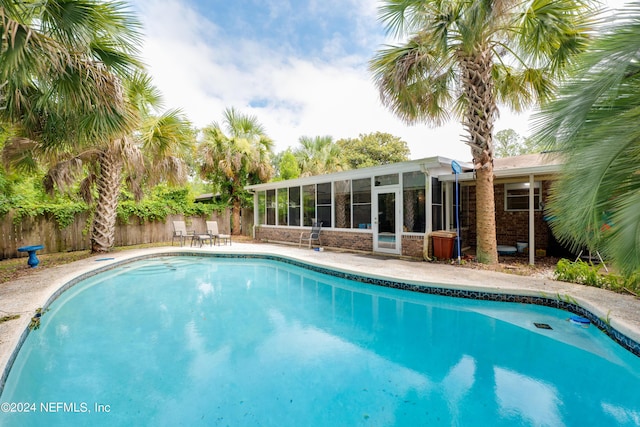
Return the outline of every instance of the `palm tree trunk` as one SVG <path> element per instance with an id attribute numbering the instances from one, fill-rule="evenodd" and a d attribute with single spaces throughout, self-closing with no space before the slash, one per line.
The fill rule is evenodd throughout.
<path id="1" fill-rule="evenodd" d="M 496 230 L 494 190 L 493 183 L 493 167 L 491 163 L 487 169 L 482 168 L 477 170 L 476 186 L 476 224 L 477 240 L 476 257 L 478 262 L 488 264 L 498 264 Z"/>
<path id="2" fill-rule="evenodd" d="M 232 235 L 241 235 L 241 201 L 237 199 L 234 199 L 232 209 Z"/>
<path id="3" fill-rule="evenodd" d="M 116 218 L 118 201 L 123 163 L 118 151 L 113 149 L 106 149 L 100 155 L 100 173 L 97 184 L 99 194 L 95 210 L 91 234 L 91 249 L 93 253 L 107 252 L 114 244 Z"/>
<path id="4" fill-rule="evenodd" d="M 468 104 L 467 104 L 462 124 L 468 133 L 466 142 L 471 148 L 476 174 L 476 210 L 477 243 L 476 254 L 478 262 L 489 264 L 498 264 L 496 236 L 495 207 L 493 180 L 493 125 L 498 112 L 494 95 L 492 73 L 492 57 L 490 49 L 480 49 L 475 53 L 471 55 L 460 54 L 460 60 L 463 86 Z"/>

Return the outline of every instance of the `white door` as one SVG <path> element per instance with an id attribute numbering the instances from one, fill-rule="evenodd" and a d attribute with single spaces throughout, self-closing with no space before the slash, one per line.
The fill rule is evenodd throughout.
<path id="1" fill-rule="evenodd" d="M 400 188 L 392 189 L 386 188 L 375 188 L 373 196 L 373 248 L 375 252 L 382 252 L 387 253 L 400 254 L 401 248 L 401 238 L 402 222 L 400 212 Z"/>

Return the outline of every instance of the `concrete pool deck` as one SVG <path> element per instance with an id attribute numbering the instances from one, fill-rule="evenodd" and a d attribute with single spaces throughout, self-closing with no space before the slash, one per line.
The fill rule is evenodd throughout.
<path id="1" fill-rule="evenodd" d="M 0 315 L 20 314 L 20 318 L 0 323 L 0 377 L 4 380 L 7 367 L 37 308 L 45 306 L 54 294 L 67 283 L 98 268 L 105 268 L 140 257 L 151 257 L 162 254 L 197 253 L 267 254 L 285 257 L 320 266 L 368 276 L 411 282 L 419 282 L 454 289 L 465 289 L 504 294 L 540 296 L 570 300 L 602 319 L 606 319 L 613 328 L 635 341 L 640 343 L 640 299 L 596 288 L 540 278 L 466 268 L 453 265 L 436 264 L 367 254 L 359 254 L 329 251 L 320 252 L 298 247 L 272 244 L 234 243 L 232 246 L 205 246 L 198 248 L 171 246 L 120 251 L 92 257 L 50 268 L 35 268 L 19 279 L 0 285 Z M 46 322 L 46 313 L 43 318 Z"/>

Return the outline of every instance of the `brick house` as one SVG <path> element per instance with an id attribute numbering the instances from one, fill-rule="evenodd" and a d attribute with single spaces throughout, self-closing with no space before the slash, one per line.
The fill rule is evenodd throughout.
<path id="1" fill-rule="evenodd" d="M 314 221 L 322 222 L 321 246 L 419 258 L 423 257 L 424 237 L 435 230 L 456 230 L 458 217 L 463 247 L 472 248 L 476 245 L 475 216 L 475 178 L 470 164 L 459 162 L 463 171 L 456 176 L 452 170 L 452 159 L 433 157 L 418 160 L 290 180 L 247 186 L 254 193 L 255 239 L 298 244 L 301 234 L 309 232 Z M 541 153 L 494 160 L 494 182 L 496 209 L 497 239 L 499 245 L 514 247 L 527 243 L 532 261 L 535 249 L 551 249 L 555 243 L 545 220 L 544 207 L 551 182 L 562 166 L 558 160 Z M 458 204 L 455 196 L 458 181 Z"/>

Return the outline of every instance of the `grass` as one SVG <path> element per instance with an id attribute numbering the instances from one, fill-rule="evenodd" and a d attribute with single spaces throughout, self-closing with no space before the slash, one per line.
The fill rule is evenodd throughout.
<path id="1" fill-rule="evenodd" d="M 9 259 L 0 261 L 0 283 L 5 283 L 11 281 L 28 274 L 31 269 L 27 264 L 27 256 Z M 38 268 L 48 268 L 66 264 L 92 256 L 89 251 L 76 251 L 72 252 L 57 253 L 38 255 L 40 262 Z"/>
<path id="2" fill-rule="evenodd" d="M 44 269 L 66 264 L 93 256 L 88 250 L 81 251 L 65 252 L 37 255 L 40 262 L 37 269 Z M 0 284 L 14 280 L 30 273 L 32 269 L 26 264 L 27 256 L 22 256 L 18 258 L 7 259 L 0 261 Z M 161 243 L 145 244 L 113 248 L 111 252 L 118 252 L 126 250 L 164 246 L 170 245 L 170 242 L 159 242 Z"/>

